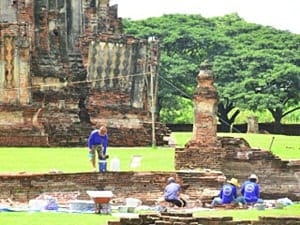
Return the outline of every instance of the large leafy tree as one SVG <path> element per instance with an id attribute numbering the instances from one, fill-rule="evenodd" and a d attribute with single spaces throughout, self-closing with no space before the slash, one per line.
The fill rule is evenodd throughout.
<path id="1" fill-rule="evenodd" d="M 163 122 L 177 123 L 192 122 L 193 117 L 192 102 L 192 98 L 196 85 L 196 77 L 199 72 L 200 63 L 206 59 L 212 60 L 215 55 L 220 54 L 227 51 L 229 47 L 229 42 L 224 35 L 216 32 L 214 22 L 204 18 L 199 15 L 196 16 L 176 15 L 166 15 L 162 17 L 152 18 L 145 20 L 134 21 L 128 20 L 124 20 L 124 27 L 127 34 L 131 34 L 146 39 L 151 36 L 155 36 L 160 40 L 161 54 L 159 72 L 159 79 L 158 110 Z"/>
<path id="2" fill-rule="evenodd" d="M 159 37 L 161 48 L 161 57 L 159 73 L 160 81 L 158 100 L 159 111 L 163 122 L 182 122 L 189 121 L 184 105 L 192 108 L 191 99 L 196 83 L 196 76 L 199 71 L 199 64 L 208 58 L 214 65 L 213 69 L 216 77 L 216 84 L 221 98 L 219 103 L 218 114 L 221 124 L 228 127 L 232 124 L 242 109 L 261 110 L 269 110 L 278 125 L 283 117 L 298 110 L 299 102 L 300 36 L 284 31 L 280 31 L 273 28 L 249 23 L 243 20 L 236 14 L 232 14 L 222 17 L 217 17 L 209 19 L 204 18 L 199 15 L 183 15 L 175 14 L 138 21 L 124 20 L 125 32 L 143 38 L 154 36 Z"/>
<path id="3" fill-rule="evenodd" d="M 300 75 L 299 71 L 300 67 L 299 61 L 300 53 L 300 36 L 292 34 L 288 32 L 279 31 L 273 28 L 267 27 L 263 27 L 251 24 L 245 25 L 243 21 L 236 20 L 231 26 L 223 29 L 231 38 L 234 49 L 232 54 L 217 56 L 215 58 L 215 71 L 218 77 L 219 90 L 223 91 L 223 98 L 230 100 L 226 101 L 221 101 L 220 105 L 226 102 L 228 103 L 227 111 L 234 108 L 237 105 L 243 108 L 262 111 L 268 110 L 273 116 L 277 131 L 280 131 L 279 126 L 283 117 L 299 109 L 299 83 Z M 234 118 L 238 112 L 231 114 Z"/>

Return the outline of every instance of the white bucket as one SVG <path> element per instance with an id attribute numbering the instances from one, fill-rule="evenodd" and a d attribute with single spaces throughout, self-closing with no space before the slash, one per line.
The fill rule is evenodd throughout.
<path id="1" fill-rule="evenodd" d="M 34 211 L 38 211 L 45 210 L 45 209 L 47 205 L 47 200 L 33 199 L 29 201 L 29 209 Z"/>
<path id="2" fill-rule="evenodd" d="M 132 157 L 130 167 L 132 169 L 134 169 L 140 166 L 141 166 L 142 156 L 140 155 L 135 155 L 133 156 Z"/>
<path id="3" fill-rule="evenodd" d="M 115 157 L 111 159 L 110 164 L 110 171 L 120 171 L 120 162 L 119 158 Z"/>
<path id="4" fill-rule="evenodd" d="M 126 206 L 129 207 L 136 207 L 141 205 L 142 204 L 141 200 L 133 198 L 126 198 Z"/>

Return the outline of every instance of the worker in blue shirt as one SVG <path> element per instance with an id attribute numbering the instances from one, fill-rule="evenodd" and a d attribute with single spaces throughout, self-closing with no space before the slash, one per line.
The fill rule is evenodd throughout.
<path id="1" fill-rule="evenodd" d="M 108 143 L 108 139 L 107 128 L 104 126 L 102 126 L 98 129 L 96 129 L 91 132 L 88 139 L 89 157 L 93 167 L 93 171 L 97 171 L 96 168 L 96 151 L 97 153 L 99 162 L 100 160 L 105 161 L 108 157 L 108 155 L 106 154 Z M 106 169 L 106 168 L 107 167 L 103 168 Z"/>
<path id="2" fill-rule="evenodd" d="M 241 189 L 241 193 L 243 196 L 243 202 L 247 204 L 263 203 L 263 201 L 260 197 L 260 187 L 258 183 L 258 178 L 255 174 L 251 174 L 248 179 L 248 180 L 243 183 Z"/>
<path id="3" fill-rule="evenodd" d="M 179 207 L 183 207 L 186 206 L 186 202 L 184 199 L 180 198 L 180 191 L 181 189 L 179 184 L 174 181 L 176 180 L 172 177 L 168 178 L 168 183 L 164 190 L 164 197 L 165 201 L 172 203 L 177 206 Z"/>
<path id="4" fill-rule="evenodd" d="M 219 196 L 214 198 L 212 203 L 212 207 L 214 207 L 218 205 L 234 203 L 236 203 L 237 199 L 237 187 L 239 187 L 238 181 L 236 178 L 232 178 L 226 182 L 222 187 L 220 190 L 219 195 Z"/>

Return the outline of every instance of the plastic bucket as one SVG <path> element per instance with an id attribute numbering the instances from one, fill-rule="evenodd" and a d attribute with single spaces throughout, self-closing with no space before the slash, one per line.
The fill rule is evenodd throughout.
<path id="1" fill-rule="evenodd" d="M 99 163 L 99 172 L 106 172 L 107 170 L 107 164 L 106 160 L 99 160 L 98 165 Z"/>
<path id="2" fill-rule="evenodd" d="M 110 162 L 110 171 L 120 171 L 120 160 L 116 157 L 114 157 Z"/>

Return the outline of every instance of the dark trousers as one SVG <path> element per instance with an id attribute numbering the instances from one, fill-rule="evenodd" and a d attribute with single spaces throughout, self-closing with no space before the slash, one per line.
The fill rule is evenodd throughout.
<path id="1" fill-rule="evenodd" d="M 105 154 L 104 156 L 102 145 L 95 145 L 92 147 L 93 151 L 96 151 L 98 156 L 98 159 L 101 160 L 105 160 L 106 158 Z"/>
<path id="2" fill-rule="evenodd" d="M 165 201 L 172 203 L 177 206 L 180 207 L 185 207 L 186 205 L 186 201 L 184 199 L 180 198 L 181 199 L 165 199 Z"/>

